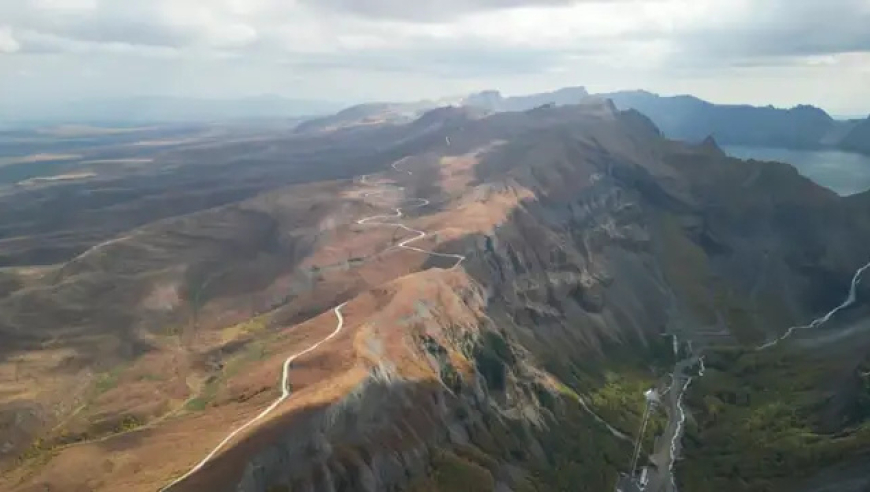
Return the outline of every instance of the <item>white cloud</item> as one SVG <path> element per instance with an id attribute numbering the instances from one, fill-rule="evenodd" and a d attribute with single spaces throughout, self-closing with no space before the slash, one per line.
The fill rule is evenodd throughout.
<path id="1" fill-rule="evenodd" d="M 47 54 L 55 61 L 88 55 L 105 59 L 76 59 L 81 64 L 113 64 L 120 74 L 99 81 L 122 88 L 123 69 L 148 59 L 166 60 L 152 66 L 155 78 L 194 77 L 193 67 L 208 67 L 213 90 L 231 95 L 238 91 L 256 92 L 266 85 L 262 80 L 233 79 L 229 75 L 240 60 L 257 66 L 261 77 L 312 85 L 316 89 L 337 86 L 331 78 L 339 76 L 359 87 L 372 87 L 370 97 L 389 99 L 414 91 L 427 95 L 449 87 L 547 89 L 558 85 L 599 84 L 604 88 L 635 87 L 671 80 L 671 87 L 681 87 L 681 81 L 708 77 L 717 82 L 722 99 L 735 92 L 735 76 L 751 86 L 746 77 L 760 77 L 758 67 L 766 67 L 765 75 L 795 73 L 807 64 L 827 73 L 830 80 L 851 79 L 849 73 L 865 73 L 867 64 L 833 62 L 848 54 L 870 53 L 870 3 L 865 0 L 529 0 L 446 0 L 433 3 L 395 0 L 0 0 L 0 18 L 8 26 L 0 29 L 0 52 L 11 53 L 31 72 L 50 71 Z M 198 88 L 181 80 L 171 82 L 172 90 L 196 92 Z M 812 101 L 818 94 L 795 93 L 792 99 Z M 286 91 L 300 91 L 300 86 L 284 85 Z M 415 76 L 414 88 L 401 82 Z M 870 101 L 870 88 L 862 96 Z"/>
<path id="2" fill-rule="evenodd" d="M 12 30 L 7 26 L 0 26 L 0 54 L 5 53 L 16 53 L 20 48 L 20 44 L 13 35 Z"/>
<path id="3" fill-rule="evenodd" d="M 92 11 L 98 8 L 98 0 L 31 0 L 30 4 L 36 9 L 53 13 L 59 13 L 81 11 Z"/>
<path id="4" fill-rule="evenodd" d="M 125 54 L 134 58 L 141 57 L 164 57 L 179 56 L 179 51 L 173 47 L 154 45 L 140 45 L 114 41 L 97 41 L 67 37 L 38 31 L 24 30 L 19 31 L 18 37 L 26 52 L 32 56 L 37 56 L 50 53 L 64 53 L 70 55 L 95 54 Z"/>
<path id="5" fill-rule="evenodd" d="M 870 50 L 870 9 L 866 0 L 832 0 L 824 4 L 811 0 L 644 0 L 626 1 L 514 0 L 453 0 L 425 3 L 451 12 L 443 17 L 420 19 L 415 13 L 429 10 L 420 3 L 401 0 L 330 0 L 325 3 L 302 0 L 38 0 L 24 0 L 14 5 L 0 6 L 0 13 L 15 28 L 75 41 L 178 48 L 250 50 L 250 54 L 346 52 L 403 49 L 438 50 L 443 48 L 456 49 L 463 43 L 492 52 L 498 49 L 561 50 L 572 56 L 579 51 L 626 60 L 637 56 L 646 63 L 665 61 L 668 54 L 686 57 L 751 57 L 756 49 L 761 54 L 816 54 Z"/>

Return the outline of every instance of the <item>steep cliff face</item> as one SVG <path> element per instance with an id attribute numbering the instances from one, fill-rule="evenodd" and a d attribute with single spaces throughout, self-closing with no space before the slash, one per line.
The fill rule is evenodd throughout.
<path id="1" fill-rule="evenodd" d="M 628 441 L 614 441 L 606 428 L 593 420 L 577 403 L 575 394 L 537 366 L 539 361 L 487 313 L 490 293 L 461 272 L 432 271 L 414 278 L 404 278 L 381 291 L 382 313 L 401 308 L 408 283 L 425 282 L 428 295 L 404 316 L 403 328 L 371 326 L 360 334 L 357 345 L 372 361 L 365 375 L 340 400 L 273 424 L 272 442 L 244 460 L 244 470 L 239 470 L 238 451 L 216 459 L 211 473 L 182 484 L 181 490 L 198 490 L 204 487 L 254 492 L 284 490 L 363 491 L 398 490 L 533 490 L 536 484 L 552 484 L 557 478 L 549 469 L 554 458 L 568 462 L 571 458 L 565 427 L 555 428 L 557 422 L 572 422 L 570 435 L 577 439 L 595 436 L 599 444 L 607 443 L 612 458 L 628 452 Z M 600 471 L 590 467 L 582 473 L 598 487 L 608 483 L 597 476 Z"/>
<path id="2" fill-rule="evenodd" d="M 632 283 L 655 277 L 676 289 L 680 301 L 694 300 L 694 314 L 705 313 L 708 322 L 714 319 L 725 291 L 734 291 L 728 296 L 753 294 L 759 299 L 778 296 L 790 305 L 771 320 L 766 312 L 743 333 L 759 336 L 787 325 L 780 315 L 800 320 L 833 304 L 846 291 L 853 271 L 867 261 L 863 243 L 869 237 L 865 213 L 855 211 L 843 200 L 800 176 L 788 165 L 746 163 L 728 158 L 705 147 L 693 148 L 662 141 L 648 127 L 635 124 L 624 115 L 618 124 L 622 131 L 599 135 L 593 130 L 579 130 L 575 138 L 565 138 L 561 155 L 552 156 L 558 145 L 537 134 L 533 138 L 540 146 L 525 165 L 518 157 L 521 151 L 509 145 L 496 160 L 515 163 L 508 173 L 518 184 L 534 191 L 536 198 L 517 211 L 513 225 L 519 229 L 513 240 L 519 247 L 539 250 L 523 257 L 545 258 L 548 239 L 578 251 L 568 251 L 568 264 L 591 269 L 590 278 L 631 279 Z M 654 267 L 645 272 L 629 269 L 618 275 L 622 262 L 640 258 Z M 753 312 L 750 299 L 733 299 L 733 304 Z M 617 309 L 626 304 L 619 296 L 612 298 Z M 655 291 L 644 285 L 639 291 Z M 607 283 L 616 288 L 618 280 Z"/>

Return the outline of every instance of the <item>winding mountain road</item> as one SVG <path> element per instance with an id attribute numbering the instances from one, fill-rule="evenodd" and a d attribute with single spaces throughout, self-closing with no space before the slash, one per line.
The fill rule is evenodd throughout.
<path id="1" fill-rule="evenodd" d="M 421 240 L 428 235 L 426 232 L 410 228 L 405 225 L 398 222 L 384 222 L 384 220 L 403 218 L 402 208 L 395 208 L 395 215 L 385 215 L 368 217 L 357 221 L 358 225 L 388 226 L 400 228 L 415 235 L 397 244 L 396 247 L 418 252 L 437 257 L 449 258 L 457 260 L 451 269 L 458 268 L 466 258 L 462 255 L 439 253 L 411 246 L 408 246 L 408 244 Z M 418 199 L 423 203 L 417 207 L 427 206 L 430 202 L 424 199 Z M 371 223 L 373 220 L 378 222 Z"/>
<path id="2" fill-rule="evenodd" d="M 826 323 L 837 313 L 849 307 L 855 303 L 857 299 L 857 287 L 862 275 L 870 268 L 870 262 L 857 270 L 852 279 L 849 293 L 845 301 L 823 316 L 814 320 L 809 325 L 797 326 L 789 328 L 783 335 L 776 339 L 758 346 L 755 350 L 760 351 L 770 348 L 791 337 L 797 331 L 812 329 L 817 328 Z"/>
<path id="3" fill-rule="evenodd" d="M 168 491 L 200 470 L 235 437 L 267 416 L 289 397 L 291 393 L 288 384 L 288 374 L 291 363 L 296 359 L 313 351 L 339 334 L 344 326 L 344 318 L 341 311 L 348 302 L 345 302 L 333 309 L 337 321 L 334 331 L 324 338 L 304 350 L 287 357 L 283 362 L 280 386 L 282 395 L 260 413 L 231 432 L 219 443 L 200 461 L 184 474 L 158 490 L 162 492 Z M 404 240 L 394 247 L 402 248 L 438 257 L 450 258 L 457 260 L 451 269 L 458 268 L 467 257 L 456 254 L 444 254 L 413 247 L 408 244 L 424 239 L 428 234 L 424 231 L 416 230 L 398 222 L 384 222 L 385 220 L 398 219 L 404 217 L 402 208 L 396 208 L 394 215 L 383 215 L 366 217 L 357 221 L 357 225 L 386 226 L 397 227 L 415 235 Z M 430 204 L 429 200 L 418 198 L 412 198 L 421 203 L 413 208 L 423 207 Z M 368 185 L 366 174 L 359 179 L 359 184 Z M 394 162 L 391 166 L 395 171 L 400 171 Z M 381 191 L 363 193 L 364 197 Z M 395 186 L 396 190 L 403 190 L 403 187 Z M 408 175 L 412 175 L 411 171 L 405 171 Z"/>
<path id="4" fill-rule="evenodd" d="M 242 432 L 264 418 L 289 397 L 291 393 L 287 383 L 290 364 L 296 359 L 313 351 L 339 334 L 343 327 L 344 323 L 344 319 L 341 310 L 348 303 L 344 303 L 332 309 L 336 316 L 337 321 L 335 330 L 326 337 L 302 351 L 292 355 L 285 359 L 282 369 L 281 386 L 281 396 L 259 414 L 247 422 L 230 433 L 199 462 L 186 473 L 169 484 L 159 490 L 162 492 L 168 490 L 189 477 L 198 471 L 209 461 L 228 443 L 235 437 Z"/>

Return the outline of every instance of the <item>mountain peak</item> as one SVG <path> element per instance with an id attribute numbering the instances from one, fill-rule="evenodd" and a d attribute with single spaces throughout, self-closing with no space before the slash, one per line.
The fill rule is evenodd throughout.
<path id="1" fill-rule="evenodd" d="M 713 135 L 709 135 L 702 141 L 699 147 L 705 150 L 721 155 L 726 155 L 716 141 Z"/>
<path id="2" fill-rule="evenodd" d="M 465 105 L 479 107 L 494 111 L 523 111 L 551 104 L 555 106 L 578 104 L 590 94 L 582 87 L 566 87 L 555 91 L 521 96 L 504 97 L 499 91 L 489 90 L 469 95 L 461 103 Z"/>
<path id="3" fill-rule="evenodd" d="M 413 124 L 422 124 L 445 123 L 455 121 L 477 119 L 485 116 L 488 112 L 477 107 L 465 106 L 445 106 L 425 111 Z"/>

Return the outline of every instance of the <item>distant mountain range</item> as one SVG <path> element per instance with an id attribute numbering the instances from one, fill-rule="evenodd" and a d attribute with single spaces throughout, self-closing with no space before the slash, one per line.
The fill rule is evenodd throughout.
<path id="1" fill-rule="evenodd" d="M 563 105 L 577 104 L 590 96 L 584 87 L 569 87 L 552 92 L 514 97 L 504 97 L 499 91 L 491 90 L 456 97 L 412 102 L 390 103 L 372 103 L 353 106 L 335 114 L 310 120 L 297 127 L 298 132 L 325 131 L 345 127 L 388 122 L 396 124 L 403 124 L 415 120 L 426 112 L 438 107 L 451 106 L 464 106 L 480 108 L 492 112 L 523 111 L 548 104 Z"/>
<path id="2" fill-rule="evenodd" d="M 697 143 L 711 136 L 719 144 L 781 147 L 797 149 L 833 148 L 870 154 L 870 120 L 836 120 L 823 110 L 814 106 L 802 105 L 787 110 L 771 106 L 729 105 L 714 104 L 692 96 L 662 96 L 644 91 L 625 91 L 597 94 L 591 94 L 582 87 L 570 87 L 551 92 L 507 98 L 497 91 L 489 90 L 450 100 L 426 101 L 411 103 L 384 103 L 355 106 L 331 116 L 314 119 L 299 127 L 299 131 L 323 130 L 376 122 L 404 123 L 417 117 L 428 109 L 448 104 L 478 107 L 493 112 L 522 111 L 549 104 L 557 106 L 576 104 L 588 98 L 604 98 L 612 100 L 619 110 L 634 109 L 648 116 L 668 138 Z"/>
<path id="3" fill-rule="evenodd" d="M 463 105 L 476 106 L 496 112 L 511 111 L 523 111 L 549 104 L 559 106 L 576 104 L 590 95 L 584 87 L 567 87 L 552 92 L 512 97 L 503 97 L 500 92 L 492 90 L 471 94 L 462 100 Z"/>
<path id="4" fill-rule="evenodd" d="M 322 131 L 349 126 L 386 123 L 402 124 L 414 120 L 428 110 L 445 106 L 472 106 L 492 112 L 523 111 L 550 104 L 557 106 L 576 104 L 590 97 L 611 99 L 618 109 L 634 109 L 648 116 L 668 138 L 696 143 L 710 137 L 720 144 L 780 147 L 795 149 L 812 149 L 831 148 L 870 154 L 870 119 L 837 120 L 820 108 L 808 105 L 784 109 L 771 106 L 729 105 L 715 104 L 690 95 L 662 96 L 642 90 L 592 94 L 582 87 L 567 87 L 550 92 L 510 97 L 493 90 L 447 98 L 409 102 L 388 102 L 368 103 L 349 107 L 333 102 L 288 99 L 278 96 L 266 96 L 227 100 L 168 97 L 145 97 L 105 100 L 88 100 L 36 108 L 7 103 L 0 105 L 0 126 L 43 125 L 64 122 L 132 125 L 155 122 L 180 122 L 280 118 L 326 115 L 312 118 L 298 126 L 298 132 Z"/>
<path id="5" fill-rule="evenodd" d="M 670 138 L 692 142 L 699 142 L 710 135 L 721 144 L 768 146 L 809 149 L 831 147 L 862 152 L 870 150 L 861 138 L 862 126 L 870 126 L 866 120 L 836 120 L 823 110 L 813 106 L 801 105 L 788 109 L 776 108 L 772 106 L 728 105 L 714 104 L 692 96 L 680 96 L 666 97 L 643 91 L 626 91 L 598 95 L 611 99 L 621 109 L 635 109 L 647 115 Z"/>

